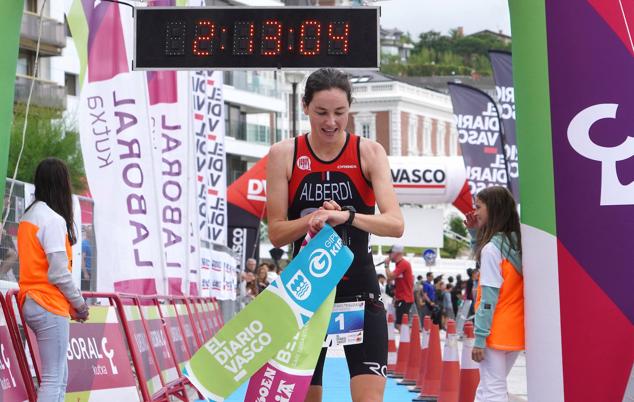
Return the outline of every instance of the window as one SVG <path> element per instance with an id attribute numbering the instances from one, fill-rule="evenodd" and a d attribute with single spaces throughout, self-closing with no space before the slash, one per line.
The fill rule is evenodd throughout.
<path id="1" fill-rule="evenodd" d="M 456 126 L 453 123 L 451 126 L 451 130 L 450 151 L 450 156 L 454 156 L 458 155 L 458 138 Z"/>
<path id="2" fill-rule="evenodd" d="M 437 155 L 435 156 L 444 156 L 446 155 L 445 144 L 445 126 L 444 122 L 440 121 L 438 121 L 437 128 Z"/>
<path id="3" fill-rule="evenodd" d="M 414 115 L 410 115 L 408 121 L 408 155 L 419 155 L 418 142 L 418 117 Z"/>
<path id="4" fill-rule="evenodd" d="M 354 115 L 354 132 L 358 135 L 371 140 L 376 140 L 376 124 L 375 117 L 374 113 L 370 112 L 361 112 Z"/>
<path id="5" fill-rule="evenodd" d="M 19 53 L 16 73 L 21 75 L 28 76 L 32 76 L 34 71 L 34 53 L 29 51 L 22 51 L 22 49 Z"/>
<path id="6" fill-rule="evenodd" d="M 69 73 L 65 73 L 65 82 L 66 94 L 70 96 L 76 96 L 77 94 L 77 75 L 75 74 Z"/>
<path id="7" fill-rule="evenodd" d="M 25 0 L 24 3 L 24 10 L 27 11 L 34 13 L 39 13 L 38 7 L 37 0 Z"/>
<path id="8" fill-rule="evenodd" d="M 423 118 L 423 153 L 426 157 L 432 155 L 432 140 L 431 131 L 432 133 L 431 121 L 429 118 Z"/>
<path id="9" fill-rule="evenodd" d="M 370 137 L 370 125 L 369 123 L 366 123 L 362 124 L 362 136 L 365 138 L 369 139 Z"/>

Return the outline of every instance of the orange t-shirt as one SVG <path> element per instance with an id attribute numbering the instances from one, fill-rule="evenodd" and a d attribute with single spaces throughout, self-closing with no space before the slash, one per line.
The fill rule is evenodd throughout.
<path id="1" fill-rule="evenodd" d="M 490 243 L 485 246 L 486 252 L 493 252 L 497 255 L 496 260 L 501 260 L 497 265 L 490 263 L 485 263 L 483 259 L 475 306 L 476 312 L 479 306 L 481 297 L 481 286 L 490 286 L 499 288 L 498 301 L 494 311 L 489 335 L 486 340 L 487 347 L 498 350 L 509 351 L 525 350 L 524 306 L 523 277 L 513 266 L 509 260 L 500 256 L 499 250 Z M 483 248 L 482 252 L 484 256 L 485 249 Z"/>
<path id="2" fill-rule="evenodd" d="M 68 238 L 65 220 L 42 201 L 38 201 L 25 213 L 20 222 L 17 237 L 20 268 L 18 302 L 22 307 L 27 295 L 48 311 L 54 314 L 62 316 L 69 316 L 70 303 L 59 289 L 48 281 L 48 272 L 49 266 L 47 258 L 47 254 L 63 251 L 67 254 L 69 263 L 68 270 L 72 271 L 72 252 L 70 243 Z"/>

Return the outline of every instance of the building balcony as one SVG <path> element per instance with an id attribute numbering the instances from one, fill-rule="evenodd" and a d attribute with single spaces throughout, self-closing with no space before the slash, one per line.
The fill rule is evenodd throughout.
<path id="1" fill-rule="evenodd" d="M 54 82 L 21 75 L 17 75 L 15 85 L 15 96 L 14 101 L 18 103 L 26 103 L 28 98 L 31 82 L 35 79 L 31 100 L 31 104 L 37 106 L 60 110 L 66 109 L 66 90 L 64 86 L 61 86 Z"/>
<path id="2" fill-rule="evenodd" d="M 42 16 L 42 33 L 40 43 L 40 56 L 61 56 L 62 50 L 66 45 L 66 35 L 63 23 L 49 17 Z M 22 17 L 20 35 L 20 47 L 28 50 L 35 51 L 37 46 L 39 27 L 39 15 L 25 10 Z"/>
<path id="3" fill-rule="evenodd" d="M 277 83 L 273 80 L 251 75 L 244 71 L 229 71 L 224 73 L 224 87 L 223 94 L 226 102 L 243 106 L 247 113 L 280 112 L 284 111 L 283 93 L 280 89 Z"/>

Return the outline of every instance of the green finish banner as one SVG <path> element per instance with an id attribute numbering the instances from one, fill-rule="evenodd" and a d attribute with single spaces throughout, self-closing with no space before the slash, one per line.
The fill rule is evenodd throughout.
<path id="1" fill-rule="evenodd" d="M 313 330 L 300 331 L 318 323 L 327 328 L 332 306 L 333 292 L 337 284 L 352 263 L 353 255 L 333 229 L 327 224 L 299 253 L 277 279 L 241 312 L 224 326 L 219 332 L 198 351 L 186 365 L 184 373 L 196 388 L 208 398 L 217 402 L 224 400 L 275 356 L 287 366 L 291 365 L 301 369 L 312 370 L 322 346 L 325 330 L 316 329 L 317 336 L 312 336 Z M 310 353 L 299 357 L 310 357 L 308 362 L 291 357 L 304 348 Z M 300 341 L 306 344 L 298 347 Z"/>
<path id="2" fill-rule="evenodd" d="M 0 57 L 0 172 L 7 173 L 11 129 L 13 118 L 13 110 L 17 61 L 21 21 L 23 10 L 23 0 L 7 0 L 0 2 L 0 14 L 2 21 L 0 25 L 0 36 L 2 39 L 2 57 Z M 4 195 L 5 187 L 5 181 L 3 178 L 0 182 L 0 194 Z M 0 214 L 3 211 L 4 203 L 0 204 Z"/>

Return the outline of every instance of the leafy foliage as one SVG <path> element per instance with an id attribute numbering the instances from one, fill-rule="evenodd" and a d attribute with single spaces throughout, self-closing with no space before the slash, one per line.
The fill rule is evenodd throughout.
<path id="1" fill-rule="evenodd" d="M 499 50 L 510 50 L 511 44 L 507 44 L 497 36 L 485 33 L 481 33 L 477 35 L 463 36 L 458 29 L 452 29 L 445 35 L 437 31 L 422 32 L 419 36 L 418 41 L 414 43 L 414 48 L 407 63 L 401 63 L 398 57 L 384 57 L 381 68 L 382 72 L 390 75 L 411 76 L 460 75 L 468 75 L 474 72 L 486 76 L 492 74 L 488 55 L 488 51 L 492 49 Z"/>
<path id="2" fill-rule="evenodd" d="M 47 157 L 56 157 L 66 162 L 70 171 L 72 184 L 75 192 L 81 192 L 86 188 L 84 167 L 79 140 L 79 133 L 71 128 L 58 111 L 31 107 L 25 138 L 24 150 L 21 158 L 18 173 L 16 179 L 22 181 L 32 183 L 37 165 L 43 159 Z M 14 123 L 12 127 L 7 176 L 12 178 L 20 149 L 24 124 L 24 105 L 16 104 L 14 111 Z"/>

